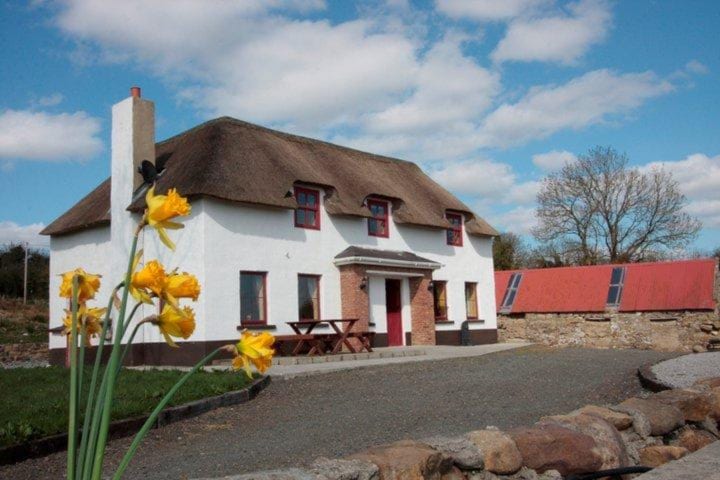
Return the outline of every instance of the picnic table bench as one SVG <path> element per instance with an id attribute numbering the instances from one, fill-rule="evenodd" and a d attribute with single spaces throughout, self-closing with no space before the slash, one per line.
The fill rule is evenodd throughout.
<path id="1" fill-rule="evenodd" d="M 375 332 L 363 331 L 353 331 L 353 327 L 359 319 L 328 319 L 324 320 L 302 320 L 290 322 L 286 322 L 296 334 L 288 335 L 280 335 L 275 337 L 277 343 L 290 342 L 298 342 L 291 355 L 299 355 L 305 347 L 310 347 L 307 355 L 323 355 L 328 353 L 335 354 L 341 352 L 344 345 L 352 353 L 358 353 L 364 350 L 372 353 L 372 338 Z M 313 330 L 320 325 L 329 325 L 333 331 L 332 333 L 314 333 Z M 360 345 L 353 344 L 349 339 L 357 339 Z"/>

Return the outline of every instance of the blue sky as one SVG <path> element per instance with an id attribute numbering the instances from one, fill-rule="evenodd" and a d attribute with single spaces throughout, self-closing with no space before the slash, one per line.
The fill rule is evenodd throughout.
<path id="1" fill-rule="evenodd" d="M 109 175 L 110 106 L 127 96 L 130 85 L 141 85 L 144 96 L 156 102 L 158 140 L 217 116 L 228 115 L 288 131 L 414 161 L 500 229 L 526 234 L 533 224 L 534 197 L 542 177 L 595 145 L 610 145 L 628 154 L 633 164 L 644 169 L 659 165 L 673 172 L 689 201 L 687 209 L 706 225 L 693 248 L 710 249 L 720 245 L 720 87 L 720 3 L 713 1 L 663 1 L 443 0 L 420 2 L 397 0 L 365 2 L 308 0 L 226 1 L 154 0 L 0 2 L 0 34 L 3 46 L 0 73 L 4 94 L 0 100 L 0 243 L 23 239 L 38 245 L 46 241 L 36 233 Z"/>

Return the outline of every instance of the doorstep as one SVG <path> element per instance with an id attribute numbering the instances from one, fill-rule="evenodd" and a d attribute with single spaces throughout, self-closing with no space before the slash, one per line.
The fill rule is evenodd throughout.
<path id="1" fill-rule="evenodd" d="M 419 356 L 427 354 L 426 350 L 422 348 L 404 347 L 383 347 L 379 348 L 374 348 L 372 352 L 352 353 L 346 353 L 326 355 L 308 356 L 291 356 L 277 357 L 273 358 L 272 365 L 277 366 L 303 365 L 352 361 L 371 360 Z M 229 365 L 232 360 L 225 359 L 213 362 L 213 366 Z"/>

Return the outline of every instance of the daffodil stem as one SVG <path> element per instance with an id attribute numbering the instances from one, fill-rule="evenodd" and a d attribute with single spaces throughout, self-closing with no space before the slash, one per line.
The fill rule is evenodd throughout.
<path id="1" fill-rule="evenodd" d="M 137 247 L 138 237 L 141 229 L 139 226 L 133 238 L 126 272 L 124 282 L 123 294 L 118 316 L 117 329 L 109 362 L 106 370 L 107 380 L 104 387 L 105 389 L 103 403 L 102 415 L 99 426 L 97 444 L 94 453 L 94 459 L 92 473 L 92 480 L 100 480 L 102 473 L 103 459 L 108 436 L 108 432 L 111 416 L 112 402 L 117 372 L 117 366 L 120 354 L 120 347 L 124 330 L 123 326 L 128 299 L 129 288 L 132 272 L 132 268 Z"/>
<path id="2" fill-rule="evenodd" d="M 77 329 L 78 321 L 77 317 L 78 309 L 78 294 L 79 280 L 77 276 L 73 276 L 72 283 L 71 312 L 70 351 L 70 381 L 69 404 L 67 471 L 67 478 L 72 480 L 75 476 L 76 468 L 77 417 L 78 384 L 77 349 Z"/>
<path id="3" fill-rule="evenodd" d="M 134 339 L 139 329 L 143 324 L 148 323 L 144 320 L 137 323 L 132 331 L 127 343 L 126 344 L 122 354 L 117 368 L 121 369 L 128 351 L 132 348 L 131 346 Z M 131 314 L 131 318 L 137 310 L 142 303 L 138 303 L 134 308 Z"/>
<path id="4" fill-rule="evenodd" d="M 128 450 L 119 465 L 117 470 L 113 476 L 113 480 L 119 480 L 127 468 L 137 449 L 147 433 L 152 427 L 158 416 L 173 397 L 176 392 L 186 383 L 189 378 L 215 357 L 225 347 L 219 347 L 201 360 L 189 371 L 182 376 L 157 405 L 135 437 Z"/>
<path id="5" fill-rule="evenodd" d="M 95 392 L 97 384 L 97 378 L 99 373 L 103 348 L 109 324 L 109 320 L 114 297 L 123 284 L 121 282 L 111 293 L 106 310 L 98 343 L 88 394 L 83 421 L 82 433 L 78 461 L 77 478 L 81 480 L 86 477 L 86 470 L 89 468 L 85 465 L 87 459 L 92 457 L 86 453 L 94 446 L 87 447 L 90 436 L 90 424 L 95 398 Z"/>

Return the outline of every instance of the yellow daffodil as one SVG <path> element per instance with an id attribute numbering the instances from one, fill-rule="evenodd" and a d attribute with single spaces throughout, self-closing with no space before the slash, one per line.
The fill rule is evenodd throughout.
<path id="1" fill-rule="evenodd" d="M 100 287 L 100 281 L 101 275 L 92 274 L 85 272 L 82 268 L 78 268 L 73 271 L 66 272 L 61 274 L 62 280 L 59 292 L 59 297 L 71 299 L 72 295 L 73 277 L 78 276 L 78 302 L 82 303 L 93 298 Z"/>
<path id="2" fill-rule="evenodd" d="M 170 189 L 166 195 L 155 195 L 155 186 L 153 185 L 148 191 L 146 195 L 147 208 L 145 213 L 144 220 L 147 224 L 156 229 L 162 242 L 173 251 L 175 246 L 166 233 L 165 229 L 177 229 L 184 228 L 182 224 L 170 220 L 179 216 L 186 216 L 190 214 L 191 208 L 186 198 L 179 195 L 175 189 Z"/>
<path id="3" fill-rule="evenodd" d="M 172 347 L 178 347 L 171 337 L 187 339 L 191 336 L 195 328 L 195 320 L 194 311 L 189 307 L 184 307 L 181 312 L 169 305 L 165 305 L 160 315 L 153 322 L 158 326 L 166 341 Z"/>
<path id="4" fill-rule="evenodd" d="M 276 339 L 270 333 L 264 332 L 256 334 L 244 331 L 239 342 L 235 345 L 236 355 L 231 364 L 235 370 L 244 369 L 248 377 L 252 378 L 252 374 L 250 369 L 251 363 L 261 373 L 265 372 L 270 368 L 275 351 L 272 347 Z"/>
<path id="5" fill-rule="evenodd" d="M 161 296 L 167 277 L 164 268 L 156 259 L 146 263 L 142 269 L 135 271 L 135 266 L 133 268 L 134 272 L 132 276 L 130 288 L 130 294 L 138 301 L 151 304 L 150 293 L 156 296 Z M 136 257 L 135 265 L 139 262 L 139 257 Z"/>
<path id="6" fill-rule="evenodd" d="M 177 308 L 177 298 L 189 298 L 196 302 L 200 293 L 200 286 L 197 278 L 193 275 L 184 272 L 181 274 L 173 273 L 166 277 L 162 290 L 160 295 L 169 303 Z"/>
<path id="7" fill-rule="evenodd" d="M 102 323 L 100 319 L 105 315 L 106 309 L 104 308 L 88 308 L 84 304 L 79 306 L 77 314 L 78 336 L 84 327 L 86 330 L 85 344 L 89 346 L 91 337 L 99 335 L 102 329 Z M 65 334 L 70 335 L 72 331 L 72 310 L 65 310 L 66 315 L 63 321 Z"/>

